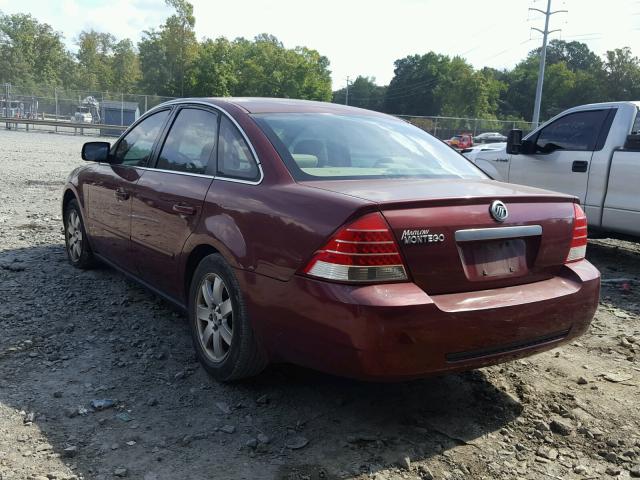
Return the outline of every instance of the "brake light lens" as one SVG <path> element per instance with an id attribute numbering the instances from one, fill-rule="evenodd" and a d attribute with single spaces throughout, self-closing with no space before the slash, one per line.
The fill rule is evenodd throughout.
<path id="1" fill-rule="evenodd" d="M 408 280 L 404 264 L 399 252 L 398 246 L 389 227 L 381 213 L 376 212 L 365 215 L 343 227 L 334 234 L 323 248 L 315 252 L 311 260 L 303 270 L 306 274 L 314 277 L 337 281 L 368 283 L 375 283 Z"/>
<path id="2" fill-rule="evenodd" d="M 578 261 L 585 258 L 587 245 L 587 217 L 580 205 L 574 203 L 574 216 L 573 235 L 568 255 L 566 259 L 566 263 Z"/>

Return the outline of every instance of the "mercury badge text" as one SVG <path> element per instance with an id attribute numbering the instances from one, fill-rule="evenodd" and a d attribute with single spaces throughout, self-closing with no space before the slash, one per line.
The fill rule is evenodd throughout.
<path id="1" fill-rule="evenodd" d="M 402 234 L 401 239 L 406 245 L 414 244 L 435 243 L 443 242 L 445 239 L 445 235 L 441 233 L 428 233 L 431 232 L 427 229 L 423 229 L 419 230 L 403 230 Z"/>

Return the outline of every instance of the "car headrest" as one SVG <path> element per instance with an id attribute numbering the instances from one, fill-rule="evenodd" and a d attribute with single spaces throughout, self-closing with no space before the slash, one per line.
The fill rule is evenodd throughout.
<path id="1" fill-rule="evenodd" d="M 314 168 L 318 166 L 318 157 L 314 155 L 308 154 L 295 153 L 291 155 L 298 166 L 298 167 L 302 169 L 307 168 Z"/>

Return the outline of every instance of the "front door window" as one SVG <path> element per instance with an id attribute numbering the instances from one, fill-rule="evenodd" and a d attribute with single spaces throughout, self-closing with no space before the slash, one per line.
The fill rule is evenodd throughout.
<path id="1" fill-rule="evenodd" d="M 126 135 L 117 145 L 112 163 L 130 166 L 145 166 L 147 163 L 153 151 L 153 147 L 168 117 L 170 110 L 164 110 L 151 115 L 143 120 L 130 131 Z"/>

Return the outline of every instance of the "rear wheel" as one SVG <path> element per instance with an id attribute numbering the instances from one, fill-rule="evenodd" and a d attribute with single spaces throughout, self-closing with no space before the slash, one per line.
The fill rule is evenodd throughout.
<path id="1" fill-rule="evenodd" d="M 208 373 L 218 381 L 229 381 L 249 377 L 260 373 L 266 365 L 266 357 L 259 347 L 249 320 L 240 288 L 233 271 L 219 254 L 212 254 L 202 260 L 195 271 L 191 284 L 189 299 L 189 319 L 192 338 L 198 359 Z"/>
<path id="2" fill-rule="evenodd" d="M 64 227 L 66 251 L 70 262 L 73 266 L 82 269 L 92 268 L 95 264 L 95 259 L 89 245 L 80 210 L 77 200 L 73 198 L 67 205 L 64 211 Z"/>

